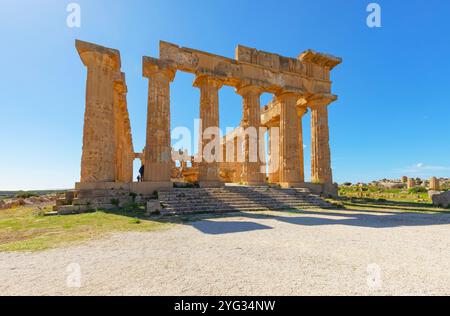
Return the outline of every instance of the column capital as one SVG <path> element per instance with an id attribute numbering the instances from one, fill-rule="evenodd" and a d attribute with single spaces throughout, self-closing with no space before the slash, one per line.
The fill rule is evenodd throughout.
<path id="1" fill-rule="evenodd" d="M 283 91 L 285 90 L 281 91 L 275 95 L 276 99 L 282 101 L 280 100 L 292 99 L 296 99 L 298 102 L 298 99 L 302 98 L 303 96 L 300 92 L 288 91 Z"/>
<path id="2" fill-rule="evenodd" d="M 306 106 L 297 106 L 297 112 L 299 117 L 301 117 L 307 113 L 308 109 Z"/>
<path id="3" fill-rule="evenodd" d="M 120 52 L 117 50 L 105 47 L 91 43 L 78 40 L 76 40 L 75 45 L 77 50 L 84 65 L 88 68 L 98 66 L 107 68 L 116 71 L 120 71 L 121 65 Z"/>
<path id="4" fill-rule="evenodd" d="M 159 60 L 155 58 L 144 56 L 143 59 L 143 77 L 150 78 L 163 78 L 169 80 L 170 83 L 174 80 L 176 73 L 176 68 L 170 64 Z"/>
<path id="5" fill-rule="evenodd" d="M 200 87 L 204 85 L 210 85 L 218 89 L 220 89 L 223 85 L 223 81 L 220 79 L 216 77 L 209 75 L 201 74 L 197 74 L 194 81 L 193 86 L 196 87 Z"/>
<path id="6" fill-rule="evenodd" d="M 263 88 L 257 85 L 247 84 L 245 85 L 241 85 L 236 88 L 236 93 L 242 96 L 249 95 L 251 94 L 259 96 L 264 92 Z"/>
<path id="7" fill-rule="evenodd" d="M 330 94 L 326 94 L 324 95 L 314 95 L 310 98 L 308 98 L 307 103 L 308 107 L 313 108 L 327 106 L 331 103 L 337 100 L 339 98 L 335 95 Z"/>

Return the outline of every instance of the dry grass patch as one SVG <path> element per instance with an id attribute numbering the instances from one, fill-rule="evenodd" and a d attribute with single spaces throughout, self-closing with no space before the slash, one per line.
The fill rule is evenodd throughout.
<path id="1" fill-rule="evenodd" d="M 18 208 L 9 210 L 0 211 L 0 251 L 38 251 L 74 243 L 100 237 L 112 232 L 133 231 L 152 231 L 169 227 L 171 224 L 144 218 L 142 211 L 121 212 L 111 213 L 99 211 L 91 213 L 81 214 L 66 216 L 42 216 L 38 209 L 34 208 Z"/>

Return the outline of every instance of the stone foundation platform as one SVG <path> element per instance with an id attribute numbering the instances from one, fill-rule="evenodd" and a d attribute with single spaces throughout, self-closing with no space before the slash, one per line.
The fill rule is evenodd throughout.
<path id="1" fill-rule="evenodd" d="M 173 188 L 173 184 L 161 183 L 141 183 L 114 183 L 76 184 L 76 189 L 67 192 L 65 198 L 58 200 L 54 210 L 60 215 L 74 214 L 93 211 L 97 209 L 106 210 L 114 210 L 136 203 L 145 204 L 149 201 L 159 200 L 162 206 L 161 213 L 167 215 L 204 212 L 220 212 L 295 209 L 330 207 L 319 195 L 334 196 L 333 188 L 328 188 L 323 185 L 303 183 L 302 187 L 292 188 L 283 188 L 279 186 L 256 186 L 224 185 L 217 187 L 189 188 Z"/>

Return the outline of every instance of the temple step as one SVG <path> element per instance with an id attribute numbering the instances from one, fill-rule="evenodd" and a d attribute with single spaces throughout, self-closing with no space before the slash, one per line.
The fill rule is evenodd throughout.
<path id="1" fill-rule="evenodd" d="M 305 188 L 290 189 L 259 187 L 229 186 L 231 187 L 213 188 L 201 188 L 162 190 L 158 191 L 158 197 L 163 207 L 161 213 L 167 215 L 199 213 L 209 212 L 214 213 L 245 211 L 279 210 L 296 209 L 323 208 L 331 207 L 331 205 Z"/>

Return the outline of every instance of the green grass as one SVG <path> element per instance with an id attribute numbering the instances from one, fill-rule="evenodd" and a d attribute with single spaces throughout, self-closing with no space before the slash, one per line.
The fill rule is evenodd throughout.
<path id="1" fill-rule="evenodd" d="M 356 186 L 339 186 L 339 201 L 348 209 L 356 210 L 357 209 L 396 211 L 431 213 L 442 212 L 448 212 L 448 210 L 433 206 L 427 192 L 421 192 L 423 189 L 410 190 L 406 189 L 385 189 L 371 185 L 367 185 L 362 187 Z"/>
<path id="2" fill-rule="evenodd" d="M 376 200 L 383 200 L 400 202 L 423 203 L 431 203 L 427 192 L 416 192 L 415 190 L 411 191 L 404 189 L 385 189 L 374 186 L 369 185 L 364 187 L 352 186 L 339 186 L 339 196 L 345 198 L 364 198 Z"/>
<path id="3" fill-rule="evenodd" d="M 38 251 L 80 242 L 95 238 L 101 237 L 109 233 L 116 232 L 135 231 L 146 232 L 167 228 L 171 225 L 165 222 L 150 220 L 143 217 L 143 212 L 138 210 L 134 211 L 110 213 L 99 211 L 91 213 L 63 216 L 42 216 L 36 208 L 15 208 L 17 209 L 4 210 L 0 211 L 0 251 Z"/>

